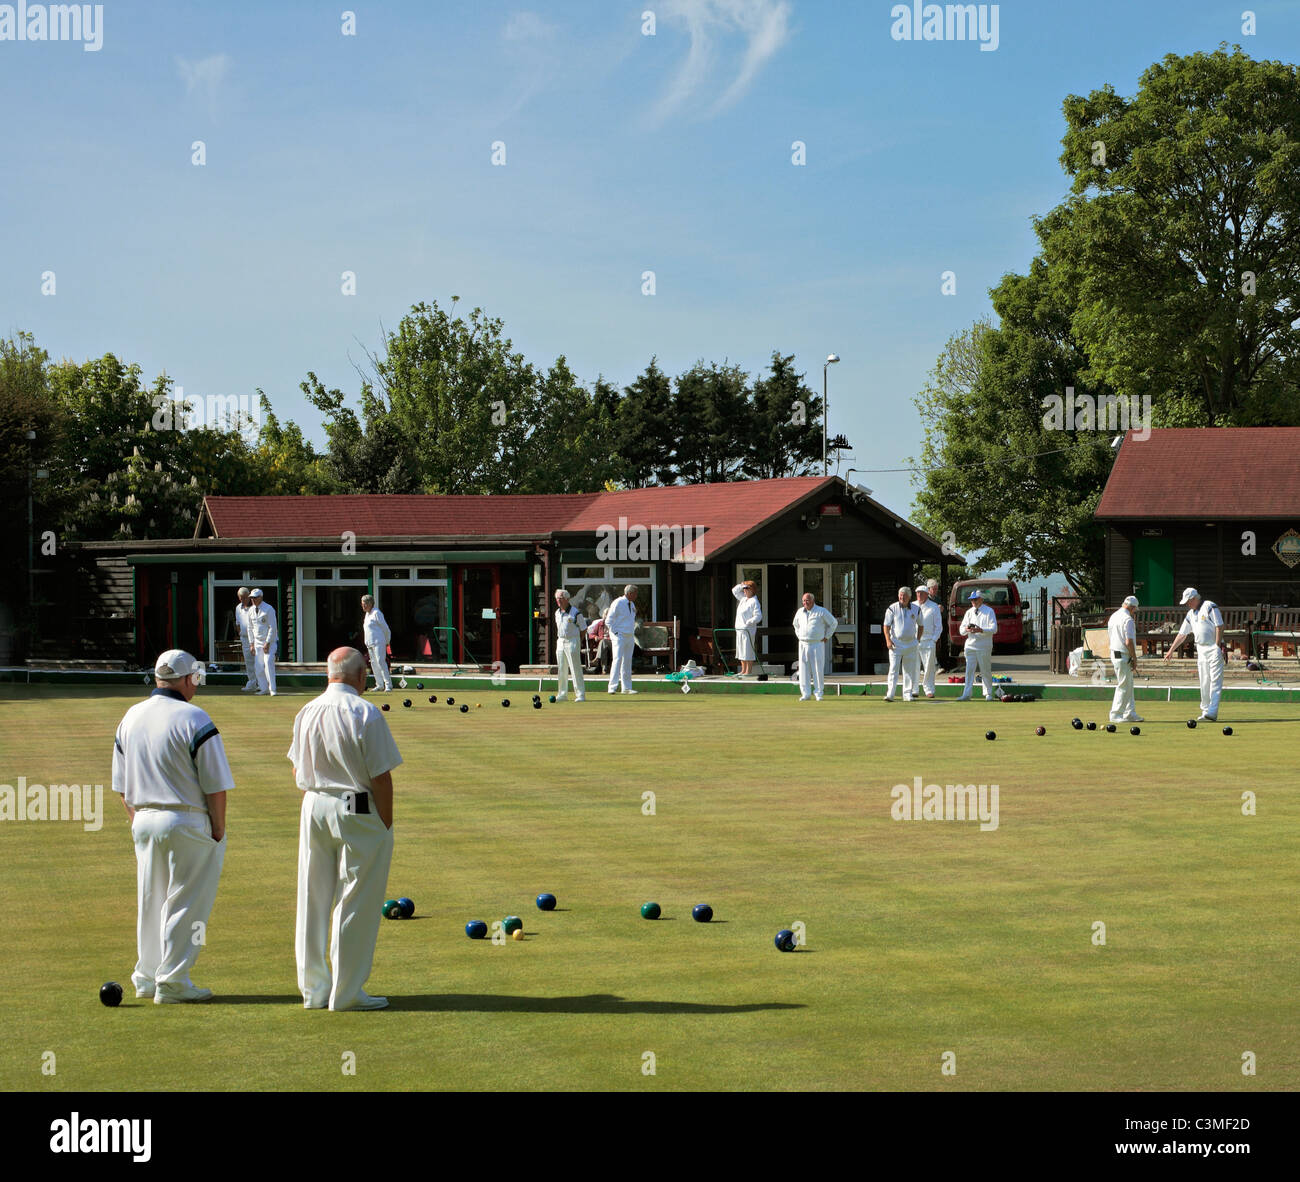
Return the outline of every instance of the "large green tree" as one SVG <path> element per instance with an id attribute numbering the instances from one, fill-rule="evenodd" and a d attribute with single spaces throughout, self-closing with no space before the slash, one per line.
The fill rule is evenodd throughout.
<path id="1" fill-rule="evenodd" d="M 504 336 L 502 320 L 487 317 L 478 307 L 466 317 L 455 314 L 456 296 L 450 313 L 436 304 L 416 304 L 386 338 L 383 354 L 372 357 L 376 392 L 414 462 L 424 491 L 444 494 L 518 491 L 520 479 L 519 461 L 534 421 L 539 379 L 534 369 Z"/>
<path id="2" fill-rule="evenodd" d="M 1062 163 L 1073 180 L 1071 197 L 1035 223 L 1041 249 L 1026 275 L 1008 274 L 991 293 L 998 324 L 980 324 L 951 340 L 917 401 L 925 433 L 917 517 L 936 534 L 950 533 L 959 549 L 984 550 L 982 569 L 1007 564 L 1020 576 L 1065 572 L 1082 591 L 1100 591 L 1103 531 L 1091 518 L 1113 462 L 1112 424 L 1051 414 L 1073 388 L 1075 399 L 1123 398 L 1130 426 L 1300 424 L 1300 90 L 1295 67 L 1220 51 L 1165 59 L 1147 70 L 1133 99 L 1122 98 L 1110 87 L 1066 99 Z"/>
<path id="3" fill-rule="evenodd" d="M 773 351 L 768 374 L 753 383 L 750 404 L 746 418 L 748 429 L 743 473 L 746 478 L 763 479 L 812 474 L 820 470 L 822 397 L 807 386 L 804 374 L 796 372 L 793 356 Z"/>
<path id="4" fill-rule="evenodd" d="M 1295 65 L 1253 59 L 1223 47 L 1216 52 L 1168 57 L 1144 71 L 1137 94 L 1125 99 L 1108 86 L 1064 101 L 1067 128 L 1060 162 L 1072 179 L 1072 196 L 1038 227 L 1055 283 L 1071 293 L 1071 324 L 1089 359 L 1088 377 L 1122 395 L 1149 396 L 1186 422 L 1188 407 L 1205 426 L 1300 423 L 1300 83 Z"/>

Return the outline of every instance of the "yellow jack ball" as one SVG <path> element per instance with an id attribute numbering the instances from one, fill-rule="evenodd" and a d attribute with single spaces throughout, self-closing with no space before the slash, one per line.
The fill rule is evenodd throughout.
<path id="1" fill-rule="evenodd" d="M 524 939 L 524 933 L 522 929 L 516 929 L 512 934 L 512 940 L 521 941 Z"/>

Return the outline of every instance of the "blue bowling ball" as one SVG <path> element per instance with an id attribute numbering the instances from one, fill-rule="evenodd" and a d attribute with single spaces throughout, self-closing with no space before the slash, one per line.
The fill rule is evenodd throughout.
<path id="1" fill-rule="evenodd" d="M 483 939 L 487 936 L 488 928 L 486 922 L 479 920 L 473 920 L 466 924 L 465 931 L 467 936 L 472 939 Z"/>

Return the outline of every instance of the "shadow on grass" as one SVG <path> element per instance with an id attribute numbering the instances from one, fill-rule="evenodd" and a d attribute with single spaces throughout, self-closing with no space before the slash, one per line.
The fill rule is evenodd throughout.
<path id="1" fill-rule="evenodd" d="M 802 1004 L 777 1002 L 730 1005 L 718 1003 L 699 1003 L 624 999 L 615 995 L 599 994 L 562 997 L 536 997 L 505 995 L 450 994 L 438 995 L 389 996 L 391 1011 L 492 1012 L 606 1014 L 729 1014 L 805 1008 Z"/>
<path id="2" fill-rule="evenodd" d="M 201 1004 L 205 1006 L 234 1005 L 273 1005 L 294 1004 L 301 1008 L 303 1001 L 301 993 L 282 995 L 233 995 L 217 994 L 209 1001 Z"/>

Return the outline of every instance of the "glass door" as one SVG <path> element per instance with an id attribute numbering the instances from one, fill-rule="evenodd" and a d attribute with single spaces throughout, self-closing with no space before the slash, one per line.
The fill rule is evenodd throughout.
<path id="1" fill-rule="evenodd" d="M 499 660 L 499 617 L 498 568 L 494 566 L 461 567 L 459 583 L 458 642 L 455 647 L 457 663 L 488 666 Z"/>
<path id="2" fill-rule="evenodd" d="M 801 603 L 803 593 L 813 593 L 818 605 L 826 608 L 837 618 L 838 626 L 832 642 L 831 668 L 827 672 L 842 673 L 857 673 L 857 642 L 856 563 L 843 563 L 800 564 L 798 570 L 798 589 Z"/>

